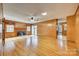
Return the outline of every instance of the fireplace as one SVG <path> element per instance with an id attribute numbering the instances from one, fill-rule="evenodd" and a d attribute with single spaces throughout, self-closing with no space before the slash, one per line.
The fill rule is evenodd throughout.
<path id="1" fill-rule="evenodd" d="M 26 35 L 26 32 L 24 31 L 18 31 L 17 34 L 17 36 L 21 36 Z"/>

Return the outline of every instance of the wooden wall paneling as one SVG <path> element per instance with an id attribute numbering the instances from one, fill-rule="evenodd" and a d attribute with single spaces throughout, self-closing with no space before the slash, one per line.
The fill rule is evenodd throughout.
<path id="1" fill-rule="evenodd" d="M 6 26 L 9 25 L 14 25 L 15 26 L 15 22 L 7 20 L 5 20 L 5 35 L 6 38 L 11 37 L 15 37 L 16 35 L 15 28 L 14 26 L 14 32 L 6 32 L 7 27 Z"/>
<path id="2" fill-rule="evenodd" d="M 26 35 L 31 35 L 31 31 L 28 31 L 27 30 L 27 26 L 30 26 L 30 30 L 31 30 L 31 28 L 32 24 L 27 23 L 15 22 L 15 28 L 16 32 L 19 31 L 25 31 L 26 33 Z"/>
<path id="3" fill-rule="evenodd" d="M 57 23 L 57 19 L 53 19 L 55 20 L 44 21 L 46 22 L 41 22 L 37 24 L 37 29 L 38 35 L 43 35 L 50 36 L 54 36 L 52 37 L 56 39 L 57 33 L 56 29 Z"/>
<path id="4" fill-rule="evenodd" d="M 68 23 L 65 22 L 63 23 L 62 24 L 62 34 L 63 36 L 67 36 L 67 31 L 65 31 L 65 27 L 67 26 L 64 25 Z"/>
<path id="5" fill-rule="evenodd" d="M 70 40 L 74 41 L 74 35 L 75 31 L 74 33 L 75 29 L 75 15 L 71 15 L 73 16 L 68 16 L 67 19 L 67 34 L 68 40 Z"/>
<path id="6" fill-rule="evenodd" d="M 6 32 L 6 30 L 5 31 L 5 36 L 6 38 L 11 37 L 16 37 L 17 35 L 18 30 L 19 31 L 23 31 L 26 32 L 26 35 L 31 35 L 31 31 L 28 31 L 27 30 L 27 26 L 30 26 L 30 30 L 31 30 L 31 27 L 32 25 L 28 23 L 24 23 L 13 21 L 9 20 L 5 20 L 5 29 L 6 29 L 6 25 L 14 25 L 14 32 Z"/>
<path id="7" fill-rule="evenodd" d="M 79 56 L 79 5 L 75 14 L 76 20 L 75 18 L 76 22 L 76 31 L 75 29 L 76 35 L 75 36 L 77 49 L 78 54 Z"/>
<path id="8" fill-rule="evenodd" d="M 76 44 L 75 31 L 75 24 L 76 20 L 75 19 L 75 15 L 70 15 L 72 16 L 68 16 L 67 19 L 67 48 L 69 52 L 67 52 L 73 54 L 75 52 L 76 54 Z"/>

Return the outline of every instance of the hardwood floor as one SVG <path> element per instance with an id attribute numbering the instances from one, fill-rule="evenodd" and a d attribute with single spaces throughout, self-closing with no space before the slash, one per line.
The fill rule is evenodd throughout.
<path id="1" fill-rule="evenodd" d="M 75 43 L 68 41 L 68 44 L 67 44 L 68 48 L 66 47 L 66 48 L 64 48 L 62 47 L 60 48 L 59 44 L 58 44 L 58 40 L 53 38 L 51 36 L 38 36 L 38 44 L 34 46 L 34 45 L 32 45 L 32 44 L 35 44 L 35 42 L 34 43 L 32 42 L 32 44 L 29 45 L 28 43 L 28 46 L 26 45 L 27 44 L 27 40 L 25 39 L 24 40 L 19 40 L 17 39 L 17 41 L 12 41 L 12 42 L 10 41 L 10 42 L 6 42 L 6 45 L 5 45 L 6 47 L 5 47 L 4 56 L 78 56 L 79 54 L 77 53 L 75 45 L 76 46 Z M 6 46 L 7 44 L 10 44 L 11 46 Z M 32 40 L 32 38 L 30 40 Z M 13 43 L 12 43 L 13 42 Z M 66 48 L 67 48 L 67 49 Z"/>

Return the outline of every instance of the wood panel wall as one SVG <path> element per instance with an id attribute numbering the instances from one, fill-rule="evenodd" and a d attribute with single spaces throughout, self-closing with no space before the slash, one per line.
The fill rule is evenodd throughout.
<path id="1" fill-rule="evenodd" d="M 5 21 L 5 37 L 12 37 L 16 36 L 16 33 L 14 28 L 14 32 L 6 32 L 7 26 L 8 25 L 15 25 L 14 22 L 6 20 Z"/>
<path id="2" fill-rule="evenodd" d="M 17 36 L 17 32 L 20 31 L 25 31 L 26 33 L 26 35 L 31 35 L 31 31 L 28 32 L 27 30 L 27 26 L 30 26 L 31 27 L 31 24 L 24 23 L 12 21 L 10 20 L 5 20 L 5 36 L 6 38 L 11 37 L 16 37 Z M 8 25 L 14 25 L 14 32 L 6 32 L 7 27 L 6 29 L 7 24 Z M 30 28 L 30 29 L 31 29 L 32 28 Z"/>
<path id="3" fill-rule="evenodd" d="M 43 22 L 41 22 L 37 24 L 37 33 L 38 35 L 47 36 L 52 36 L 54 38 L 58 37 L 57 36 L 56 25 L 57 27 L 57 19 L 52 19 L 54 20 L 50 20 Z"/>
<path id="4" fill-rule="evenodd" d="M 75 40 L 75 36 L 74 38 L 75 32 L 74 33 L 75 29 L 75 15 L 71 15 L 73 16 L 68 16 L 67 19 L 67 39 L 73 41 Z"/>
<path id="5" fill-rule="evenodd" d="M 77 45 L 76 43 L 76 45 L 78 49 L 77 49 L 79 53 L 79 5 L 75 15 L 76 17 L 76 28 L 75 33 L 76 31 L 76 37 L 75 37 Z"/>
<path id="6" fill-rule="evenodd" d="M 75 19 L 75 15 L 70 15 L 72 16 L 68 16 L 67 19 L 67 49 L 70 50 L 68 51 L 73 53 L 75 51 L 76 53 L 76 44 L 75 31 L 75 24 L 76 20 Z"/>

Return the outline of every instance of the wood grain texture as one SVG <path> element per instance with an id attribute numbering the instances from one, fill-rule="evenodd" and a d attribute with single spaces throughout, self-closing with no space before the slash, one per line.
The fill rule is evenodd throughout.
<path id="1" fill-rule="evenodd" d="M 15 22 L 16 21 L 5 20 L 5 36 L 6 38 L 11 37 L 16 37 L 17 35 L 18 30 L 19 31 L 23 31 L 26 32 L 26 35 L 31 35 L 31 31 L 27 31 L 27 26 L 30 26 L 31 27 L 32 25 L 27 23 Z M 6 32 L 6 26 L 9 25 L 14 25 L 14 32 Z M 30 28 L 30 29 L 31 29 L 31 28 Z"/>
<path id="2" fill-rule="evenodd" d="M 76 31 L 75 29 L 76 33 L 75 38 L 76 40 L 76 45 L 77 43 L 76 47 L 77 45 L 77 51 L 79 55 L 79 5 L 78 7 L 75 15 L 76 19 L 75 18 L 76 22 Z"/>
<path id="3" fill-rule="evenodd" d="M 70 40 L 74 41 L 75 37 L 75 15 L 71 15 L 73 16 L 68 16 L 67 19 L 67 36 L 68 40 Z"/>
<path id="4" fill-rule="evenodd" d="M 12 48 L 14 49 L 7 51 L 6 49 L 4 53 L 5 53 L 5 56 L 77 56 L 77 52 L 74 50 L 63 50 L 59 47 L 58 46 L 58 40 L 53 38 L 54 37 L 46 36 L 38 36 L 38 41 L 39 39 L 38 44 L 39 45 L 35 48 L 31 47 L 33 46 L 26 47 L 25 45 L 26 43 L 26 39 L 20 39 L 22 40 L 18 39 L 20 40 L 16 39 L 18 41 L 15 41 L 15 48 Z M 73 45 L 73 43 L 71 42 L 69 42 L 69 46 L 74 46 Z M 8 43 L 10 43 L 9 41 Z M 28 39 L 28 38 L 27 37 L 27 39 Z M 13 41 L 12 40 L 12 42 L 13 42 Z M 73 47 L 71 47 L 71 48 L 72 48 Z"/>
<path id="5" fill-rule="evenodd" d="M 75 15 L 70 15 L 72 16 L 68 16 L 67 19 L 67 46 L 69 51 L 76 51 L 77 50 L 76 45 L 76 40 L 75 33 L 76 35 L 75 30 L 75 26 L 76 28 L 75 24 L 76 22 Z"/>
<path id="6" fill-rule="evenodd" d="M 57 30 L 56 32 L 57 26 L 57 19 L 52 19 L 54 20 L 50 20 L 43 22 L 38 23 L 37 26 L 38 30 L 37 28 L 37 34 L 39 35 L 43 35 L 52 36 L 54 36 L 52 37 L 56 39 L 57 35 Z"/>

